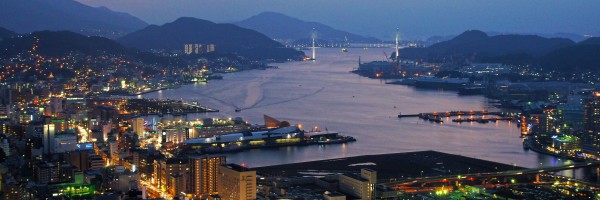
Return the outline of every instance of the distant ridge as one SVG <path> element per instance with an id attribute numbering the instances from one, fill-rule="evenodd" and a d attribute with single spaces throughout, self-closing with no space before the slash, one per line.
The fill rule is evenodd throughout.
<path id="1" fill-rule="evenodd" d="M 0 27 L 0 41 L 13 37 L 17 35 L 16 33 L 7 29 Z"/>
<path id="2" fill-rule="evenodd" d="M 0 3 L 0 26 L 19 33 L 29 33 L 34 31 L 53 30 L 67 30 L 87 35 L 101 36 L 111 38 L 116 38 L 147 26 L 145 22 L 128 14 L 116 12 L 103 7 L 99 8 L 91 7 L 72 0 L 2 0 Z"/>
<path id="3" fill-rule="evenodd" d="M 244 28 L 231 24 L 218 24 L 205 20 L 189 17 L 182 17 L 172 22 L 161 25 L 152 25 L 138 31 L 129 34 L 117 40 L 120 43 L 128 47 L 146 50 L 154 49 L 177 50 L 183 50 L 184 44 L 192 43 L 211 44 L 216 44 L 216 51 L 222 53 L 233 53 L 253 58 L 268 59 L 293 59 L 302 57 L 304 53 L 289 48 L 285 48 L 279 43 L 256 31 Z"/>
<path id="4" fill-rule="evenodd" d="M 39 39 L 39 44 L 36 53 L 46 56 L 63 56 L 72 52 L 77 52 L 90 55 L 94 54 L 107 52 L 112 53 L 128 53 L 128 50 L 114 41 L 106 38 L 94 36 L 86 36 L 76 33 L 68 31 L 40 31 L 18 37 L 9 38 L 0 42 L 0 56 L 9 56 L 30 51 L 32 46 L 35 42 L 35 38 Z"/>
<path id="5" fill-rule="evenodd" d="M 532 35 L 505 35 L 489 36 L 484 32 L 476 30 L 471 30 L 463 33 L 450 40 L 437 43 L 425 48 L 408 48 L 400 50 L 400 56 L 405 58 L 418 59 L 436 60 L 469 58 L 473 59 L 502 56 L 514 54 L 525 54 L 533 56 L 541 56 L 555 50 L 576 44 L 569 39 L 555 38 L 548 38 Z"/>
<path id="6" fill-rule="evenodd" d="M 590 38 L 589 38 L 578 43 L 578 44 L 583 45 L 600 45 L 600 37 L 592 37 Z"/>
<path id="7" fill-rule="evenodd" d="M 316 22 L 308 22 L 282 14 L 273 12 L 264 12 L 234 24 L 258 31 L 274 39 L 289 40 L 298 40 L 310 38 L 312 29 L 316 28 L 319 40 L 342 42 L 340 41 L 345 41 L 345 38 L 352 42 L 378 42 L 378 39 L 371 37 L 366 37 L 335 29 L 329 26 Z"/>
<path id="8" fill-rule="evenodd" d="M 515 34 L 489 36 L 485 33 L 477 30 L 471 30 L 463 33 L 449 40 L 437 43 L 425 48 L 406 48 L 400 50 L 400 57 L 404 58 L 422 60 L 432 62 L 448 62 L 460 65 L 475 62 L 492 62 L 508 64 L 530 64 L 542 67 L 549 70 L 555 70 L 568 73 L 572 72 L 581 71 L 585 72 L 592 71 L 600 72 L 600 38 L 597 37 L 589 38 L 578 43 L 562 38 L 546 38 L 534 35 L 513 35 Z"/>

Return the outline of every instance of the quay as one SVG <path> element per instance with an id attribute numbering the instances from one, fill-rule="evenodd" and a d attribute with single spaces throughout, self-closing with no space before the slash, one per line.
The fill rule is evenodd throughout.
<path id="1" fill-rule="evenodd" d="M 490 112 L 486 110 L 482 110 L 480 111 L 458 111 L 436 112 L 427 113 L 411 114 L 405 114 L 399 113 L 398 118 L 411 117 L 419 117 L 420 119 L 427 120 L 439 123 L 443 123 L 442 117 L 450 117 L 457 116 L 460 118 L 452 120 L 454 122 L 465 122 L 476 121 L 482 123 L 486 123 L 491 121 L 504 120 L 512 120 L 513 118 L 501 112 Z M 499 117 L 487 118 L 483 117 L 477 118 L 472 117 L 474 116 L 484 116 L 487 115 L 494 115 Z M 461 118 L 462 115 L 467 115 L 472 116 L 469 118 Z"/>
<path id="2" fill-rule="evenodd" d="M 501 112 L 490 112 L 486 110 L 483 110 L 479 111 L 457 111 L 437 112 L 426 113 L 412 114 L 404 114 L 400 113 L 397 118 L 410 117 L 418 117 L 422 118 L 425 116 L 433 116 L 448 117 L 464 115 L 496 115 L 501 116 L 505 115 Z"/>
<path id="3" fill-rule="evenodd" d="M 459 123 L 464 122 L 475 122 L 484 123 L 500 121 L 509 121 L 515 119 L 512 117 L 493 117 L 489 118 L 481 117 L 471 117 L 467 118 L 460 118 L 454 119 L 451 121 Z"/>

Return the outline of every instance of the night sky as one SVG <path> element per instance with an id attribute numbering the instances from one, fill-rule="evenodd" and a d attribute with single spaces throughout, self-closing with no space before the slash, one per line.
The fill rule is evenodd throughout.
<path id="1" fill-rule="evenodd" d="M 309 21 L 321 22 L 336 28 L 360 34 L 382 38 L 392 38 L 394 28 L 399 27 L 404 36 L 410 38 L 423 38 L 435 35 L 450 35 L 473 29 L 503 33 L 541 33 L 545 34 L 560 33 L 570 33 L 600 35 L 600 1 L 594 0 L 578 0 L 574 1 L 562 0 L 461 0 L 454 1 L 436 0 L 417 0 L 411 1 L 389 0 L 245 0 L 79 0 L 77 1 L 93 6 L 105 6 L 113 10 L 129 13 L 151 24 L 162 24 L 183 16 L 189 16 L 219 22 L 236 22 L 265 11 L 279 12 L 294 17 Z"/>

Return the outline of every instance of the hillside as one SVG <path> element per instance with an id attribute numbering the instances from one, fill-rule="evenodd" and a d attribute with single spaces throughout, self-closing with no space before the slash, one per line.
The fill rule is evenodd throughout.
<path id="1" fill-rule="evenodd" d="M 0 55 L 5 56 L 12 56 L 20 53 L 24 53 L 30 51 L 37 40 L 37 44 L 36 53 L 47 56 L 60 56 L 65 55 L 71 52 L 77 52 L 85 54 L 96 54 L 105 52 L 116 53 L 125 53 L 129 52 L 128 50 L 116 42 L 109 39 L 95 36 L 86 36 L 68 31 L 43 31 L 39 32 L 34 32 L 21 37 L 13 37 L 0 42 Z"/>
<path id="2" fill-rule="evenodd" d="M 557 50 L 546 55 L 540 59 L 540 64 L 544 67 L 548 69 L 553 69 L 566 72 L 581 71 L 595 71 L 600 70 L 600 45 L 577 45 L 568 47 Z"/>
<path id="3" fill-rule="evenodd" d="M 176 20 L 176 21 L 159 26 L 153 25 L 127 35 L 116 40 L 125 46 L 145 50 L 156 49 L 175 50 L 182 51 L 185 44 L 197 43 L 204 44 L 216 44 L 216 52 L 227 53 L 233 53 L 254 58 L 267 59 L 279 59 L 298 58 L 303 56 L 303 53 L 289 48 L 285 48 L 279 43 L 256 31 L 239 27 L 232 24 L 219 24 L 204 20 L 188 17 L 184 17 Z"/>
<path id="4" fill-rule="evenodd" d="M 0 41 L 2 41 L 2 40 L 10 38 L 17 35 L 16 33 L 7 29 L 0 27 Z"/>
<path id="5" fill-rule="evenodd" d="M 318 38 L 322 40 L 337 42 L 344 41 L 346 37 L 351 42 L 378 42 L 378 39 L 370 37 L 366 37 L 335 29 L 329 26 L 316 22 L 308 22 L 278 13 L 270 12 L 264 12 L 234 24 L 246 28 L 256 30 L 274 39 L 291 40 L 297 40 L 310 38 L 313 27 L 317 32 Z"/>
<path id="6" fill-rule="evenodd" d="M 101 36 L 111 38 L 116 38 L 147 26 L 147 24 L 141 20 L 128 14 L 112 11 L 106 8 L 96 8 L 88 6 L 72 0 L 4 0 L 0 2 L 0 27 L 4 27 L 19 33 L 29 33 L 34 31 L 53 30 L 67 30 L 87 35 Z"/>
<path id="7" fill-rule="evenodd" d="M 542 56 L 548 53 L 561 48 L 570 46 L 576 44 L 572 41 L 567 39 L 553 38 L 545 38 L 533 35 L 505 35 L 489 36 L 483 32 L 475 30 L 471 31 L 467 31 L 450 40 L 434 44 L 426 48 L 407 48 L 400 51 L 401 58 L 420 59 L 432 60 L 451 59 L 463 59 L 467 58 L 476 60 L 481 58 L 498 57 L 510 55 L 529 55 L 535 57 Z"/>
<path id="8" fill-rule="evenodd" d="M 577 44 L 584 45 L 600 45 L 600 37 L 590 37 L 592 38 L 587 38 L 587 39 L 580 42 Z"/>

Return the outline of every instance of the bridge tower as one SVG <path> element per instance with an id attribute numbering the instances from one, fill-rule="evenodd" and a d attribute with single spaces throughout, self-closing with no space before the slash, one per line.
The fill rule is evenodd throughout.
<path id="1" fill-rule="evenodd" d="M 312 36 L 312 55 L 311 60 L 316 60 L 316 48 L 315 44 L 316 36 L 316 31 L 313 27 Z"/>
<path id="2" fill-rule="evenodd" d="M 402 75 L 400 74 L 402 74 L 400 62 L 399 51 L 399 30 L 397 27 L 396 31 L 395 40 L 395 64 L 395 69 L 396 67 L 394 74 Z"/>
<path id="3" fill-rule="evenodd" d="M 396 63 L 399 63 L 399 30 L 397 27 L 396 31 L 395 40 L 395 49 Z"/>

